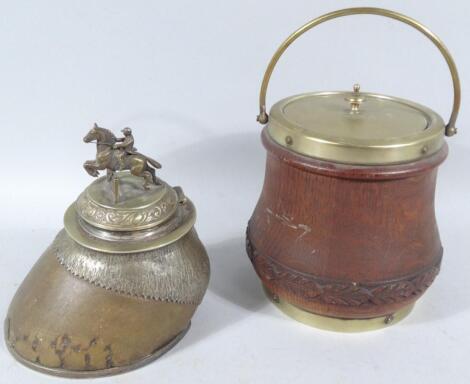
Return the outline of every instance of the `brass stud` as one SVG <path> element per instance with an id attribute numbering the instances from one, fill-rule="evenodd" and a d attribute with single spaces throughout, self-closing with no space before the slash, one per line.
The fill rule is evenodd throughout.
<path id="1" fill-rule="evenodd" d="M 394 315 L 392 314 L 388 315 L 387 315 L 384 320 L 384 323 L 387 324 L 387 325 L 392 323 L 394 319 Z"/>
<path id="2" fill-rule="evenodd" d="M 257 119 L 256 119 L 259 123 L 264 124 L 268 123 L 269 119 L 269 118 L 264 108 L 263 108 L 260 113 L 257 117 Z"/>
<path id="3" fill-rule="evenodd" d="M 286 136 L 285 139 L 286 144 L 290 146 L 291 145 L 293 144 L 293 140 L 291 136 Z"/>
<path id="4" fill-rule="evenodd" d="M 447 129 L 446 130 L 445 132 L 446 136 L 452 136 L 456 134 L 457 134 L 457 128 L 454 126 L 449 126 L 445 128 Z"/>
<path id="5" fill-rule="evenodd" d="M 427 153 L 429 150 L 428 146 L 426 145 L 422 147 L 421 152 L 423 155 Z"/>

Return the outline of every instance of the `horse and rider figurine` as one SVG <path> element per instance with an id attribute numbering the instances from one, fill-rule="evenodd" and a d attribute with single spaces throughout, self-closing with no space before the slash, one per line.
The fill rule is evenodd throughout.
<path id="1" fill-rule="evenodd" d="M 119 183 L 115 173 L 119 171 L 129 170 L 132 175 L 143 178 L 143 189 L 149 189 L 151 185 L 159 185 L 161 184 L 155 174 L 155 169 L 161 169 L 161 164 L 149 157 L 138 152 L 134 145 L 134 139 L 131 128 L 126 127 L 121 132 L 125 135 L 121 138 L 117 138 L 110 130 L 100 127 L 95 123 L 93 127 L 83 139 L 85 143 L 96 142 L 97 151 L 95 160 L 87 160 L 83 165 L 88 174 L 94 177 L 98 177 L 100 170 L 107 170 L 107 180 Z M 115 183 L 115 196 L 117 201 L 118 187 Z"/>

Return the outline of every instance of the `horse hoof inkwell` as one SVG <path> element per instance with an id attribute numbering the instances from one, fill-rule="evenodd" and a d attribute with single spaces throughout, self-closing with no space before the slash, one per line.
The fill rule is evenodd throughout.
<path id="1" fill-rule="evenodd" d="M 97 151 L 96 160 L 85 161 L 84 168 L 92 176 L 97 177 L 100 171 L 107 171 L 84 190 L 67 210 L 64 217 L 64 227 L 39 259 L 16 292 L 8 311 L 4 329 L 7 346 L 15 358 L 31 368 L 54 375 L 69 377 L 89 377 L 109 375 L 136 368 L 159 357 L 177 343 L 189 328 L 191 319 L 206 291 L 209 278 L 209 260 L 194 228 L 196 217 L 195 207 L 179 187 L 172 187 L 157 177 L 155 170 L 162 167 L 158 162 L 138 152 L 134 147 L 134 139 L 129 128 L 123 130 L 124 137 L 118 138 L 110 131 L 95 125 L 83 139 L 87 143 L 96 142 Z"/>

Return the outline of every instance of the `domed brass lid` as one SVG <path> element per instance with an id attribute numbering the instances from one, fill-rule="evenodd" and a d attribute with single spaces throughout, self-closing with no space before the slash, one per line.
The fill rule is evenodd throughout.
<path id="1" fill-rule="evenodd" d="M 273 55 L 267 67 L 260 89 L 258 123 L 267 124 L 267 132 L 275 142 L 298 153 L 311 157 L 342 163 L 364 165 L 380 165 L 412 162 L 436 152 L 443 146 L 445 136 L 454 136 L 457 132 L 455 125 L 460 106 L 461 94 L 459 77 L 453 58 L 441 40 L 425 26 L 410 17 L 386 9 L 367 7 L 358 7 L 334 11 L 311 20 L 292 33 L 279 47 Z M 280 101 L 272 107 L 269 116 L 266 107 L 266 95 L 270 79 L 276 65 L 287 48 L 302 35 L 316 26 L 330 20 L 345 16 L 363 14 L 378 15 L 405 23 L 423 34 L 439 49 L 449 68 L 454 88 L 452 112 L 447 125 L 437 113 L 416 103 L 394 97 L 361 92 L 357 83 L 351 92 L 328 92 L 310 93 L 294 96 Z"/>
<path id="2" fill-rule="evenodd" d="M 195 208 L 191 201 L 185 197 L 181 188 L 173 188 L 164 182 L 160 181 L 161 185 L 152 185 L 149 190 L 143 190 L 140 179 L 126 172 L 119 175 L 123 189 L 122 194 L 122 200 L 115 204 L 111 204 L 112 195 L 110 183 L 104 175 L 91 184 L 67 210 L 64 217 L 64 225 L 68 235 L 78 243 L 88 248 L 102 252 L 117 253 L 134 253 L 159 248 L 174 242 L 189 232 L 194 225 L 196 218 Z"/>
<path id="3" fill-rule="evenodd" d="M 311 93 L 294 96 L 280 101 L 271 108 L 270 117 L 267 130 L 270 136 L 279 144 L 301 154 L 321 159 L 344 163 L 363 164 L 388 164 L 412 161 L 439 151 L 444 142 L 445 124 L 441 117 L 426 107 L 402 99 L 359 91 L 359 86 L 355 86 L 354 92 L 331 92 Z"/>
<path id="4" fill-rule="evenodd" d="M 99 178 L 89 185 L 66 211 L 64 219 L 64 226 L 69 236 L 82 246 L 98 251 L 110 253 L 135 253 L 160 248 L 176 241 L 189 232 L 194 225 L 196 217 L 194 205 L 185 197 L 181 187 L 172 187 L 157 177 L 155 171 L 162 167 L 157 161 L 138 152 L 134 146 L 134 138 L 130 128 L 123 129 L 124 137 L 118 138 L 109 130 L 95 125 L 84 138 L 85 143 L 96 142 L 97 148 L 96 160 L 87 160 L 83 166 L 89 174 L 96 177 L 101 170 L 106 170 L 107 174 Z"/>
<path id="5" fill-rule="evenodd" d="M 124 198 L 116 200 L 109 181 L 104 177 L 98 179 L 89 186 L 79 197 L 74 206 L 79 218 L 91 225 L 100 228 L 113 231 L 133 231 L 151 228 L 161 224 L 174 214 L 178 204 L 177 192 L 164 182 L 159 185 L 149 185 L 148 189 L 142 188 L 142 180 L 126 172 L 119 176 L 119 184 L 120 193 Z"/>

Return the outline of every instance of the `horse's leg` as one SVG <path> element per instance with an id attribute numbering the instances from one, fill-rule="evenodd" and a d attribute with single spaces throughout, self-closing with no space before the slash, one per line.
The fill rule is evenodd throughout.
<path id="1" fill-rule="evenodd" d="M 132 175 L 139 177 L 143 177 L 144 179 L 144 183 L 143 185 L 144 189 L 149 189 L 149 184 L 153 184 L 153 179 L 151 173 L 147 170 L 146 169 L 146 165 L 145 160 L 137 156 L 133 156 L 129 158 L 129 168 Z"/>
<path id="2" fill-rule="evenodd" d="M 151 173 L 152 177 L 152 181 L 156 186 L 161 185 L 161 183 L 157 177 L 156 178 L 156 173 L 154 168 L 150 167 L 148 167 L 148 171 Z"/>
<path id="3" fill-rule="evenodd" d="M 136 162 L 136 164 L 131 167 L 130 170 L 131 174 L 138 177 L 143 177 L 144 179 L 144 183 L 143 185 L 144 189 L 149 189 L 149 185 L 153 183 L 153 180 L 152 175 L 149 171 L 145 170 L 143 170 L 141 165 L 140 162 Z"/>
<path id="4" fill-rule="evenodd" d="M 153 184 L 153 178 L 151 172 L 147 171 L 142 172 L 141 176 L 144 177 L 144 183 L 143 185 L 144 189 L 148 189 L 150 188 L 149 185 Z"/>
<path id="5" fill-rule="evenodd" d="M 107 181 L 111 181 L 113 177 L 114 173 L 114 171 L 110 170 L 112 169 L 107 168 Z"/>
<path id="6" fill-rule="evenodd" d="M 88 174 L 94 177 L 96 177 L 99 175 L 98 168 L 98 164 L 93 160 L 87 160 L 83 165 L 84 169 L 86 170 Z"/>

